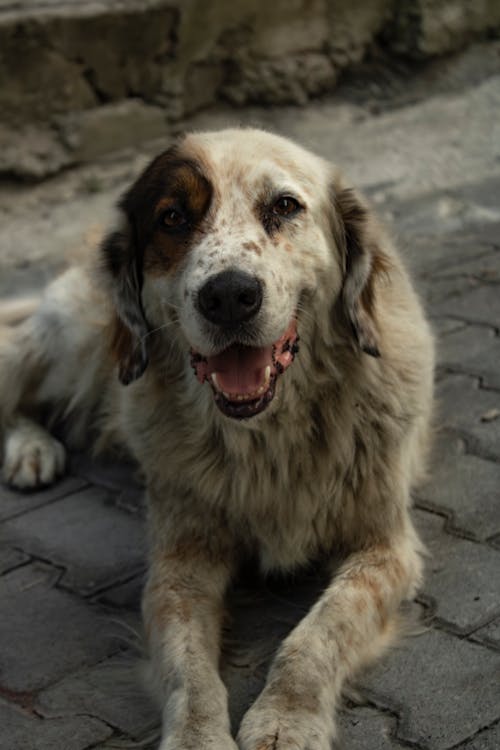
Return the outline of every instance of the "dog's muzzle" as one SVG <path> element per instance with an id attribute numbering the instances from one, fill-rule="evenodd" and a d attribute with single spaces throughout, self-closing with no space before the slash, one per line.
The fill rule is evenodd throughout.
<path id="1" fill-rule="evenodd" d="M 292 363 L 297 352 L 299 338 L 297 332 L 296 320 L 294 317 L 283 335 L 269 347 L 254 347 L 237 344 L 232 345 L 217 355 L 205 357 L 195 350 L 191 350 L 191 363 L 199 383 L 209 382 L 212 388 L 216 405 L 227 416 L 237 419 L 251 418 L 261 412 L 267 407 L 274 397 L 277 379 Z"/>
<path id="2" fill-rule="evenodd" d="M 241 343 L 242 331 L 250 325 L 261 308 L 263 296 L 262 284 L 258 278 L 235 269 L 224 271 L 209 278 L 198 292 L 196 305 L 200 313 L 225 336 L 233 343 L 218 354 L 206 357 L 195 350 L 191 350 L 191 363 L 199 383 L 210 382 L 217 407 L 227 416 L 237 419 L 249 418 L 263 411 L 274 398 L 277 378 L 290 366 L 298 349 L 298 340 L 296 320 L 292 319 L 282 336 L 271 345 L 259 347 Z"/>

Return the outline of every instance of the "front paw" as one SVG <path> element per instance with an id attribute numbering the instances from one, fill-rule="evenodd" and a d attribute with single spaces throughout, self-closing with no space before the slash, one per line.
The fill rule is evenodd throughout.
<path id="1" fill-rule="evenodd" d="M 198 730 L 194 727 L 190 727 L 189 731 L 181 733 L 173 732 L 163 739 L 158 750 L 238 750 L 236 743 L 229 734 L 218 730 L 210 731 L 205 728 Z"/>
<path id="2" fill-rule="evenodd" d="M 328 717 L 324 717 L 320 709 L 313 710 L 298 705 L 292 708 L 278 705 L 273 701 L 268 703 L 262 695 L 245 715 L 239 730 L 237 740 L 240 750 L 331 750 L 331 745 L 334 733 L 333 720 Z"/>
<path id="3" fill-rule="evenodd" d="M 6 438 L 3 471 L 3 476 L 6 483 L 19 489 L 32 489 L 50 484 L 64 471 L 65 461 L 65 450 L 61 443 L 53 437 L 40 426 L 27 421 L 18 428 L 14 429 Z"/>

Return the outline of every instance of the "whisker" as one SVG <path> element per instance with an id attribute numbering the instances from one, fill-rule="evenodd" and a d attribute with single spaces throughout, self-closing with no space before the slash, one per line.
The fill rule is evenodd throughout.
<path id="1" fill-rule="evenodd" d="M 312 323 L 315 323 L 315 318 L 311 311 L 306 308 L 301 306 L 299 302 L 296 308 L 298 313 L 300 313 L 300 317 Z"/>
<path id="2" fill-rule="evenodd" d="M 177 305 L 170 301 L 169 302 L 163 303 L 163 307 L 170 308 L 174 310 L 179 311 L 181 310 L 181 306 Z"/>
<path id="3" fill-rule="evenodd" d="M 176 321 L 167 321 L 167 322 L 156 328 L 150 331 L 148 331 L 145 335 L 140 338 L 140 343 L 142 343 L 151 335 L 157 332 L 170 326 L 175 324 Z"/>

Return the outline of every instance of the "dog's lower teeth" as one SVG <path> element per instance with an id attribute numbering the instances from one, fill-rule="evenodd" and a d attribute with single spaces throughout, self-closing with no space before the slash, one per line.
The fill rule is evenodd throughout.
<path id="1" fill-rule="evenodd" d="M 255 391 L 244 394 L 233 394 L 223 391 L 220 386 L 218 381 L 216 372 L 212 372 L 210 376 L 212 384 L 217 393 L 221 394 L 226 399 L 229 401 L 250 401 L 258 398 L 265 394 L 269 387 L 271 378 L 271 368 L 268 364 L 265 369 L 264 374 L 264 381 Z"/>

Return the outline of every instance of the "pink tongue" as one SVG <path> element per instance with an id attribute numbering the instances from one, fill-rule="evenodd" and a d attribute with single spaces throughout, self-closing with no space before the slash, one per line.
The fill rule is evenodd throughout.
<path id="1" fill-rule="evenodd" d="M 208 372 L 215 372 L 220 389 L 230 394 L 244 395 L 254 392 L 262 385 L 265 375 L 265 369 L 268 365 L 272 368 L 272 358 L 273 350 L 272 346 L 258 348 L 235 345 L 217 355 L 207 358 Z"/>

